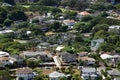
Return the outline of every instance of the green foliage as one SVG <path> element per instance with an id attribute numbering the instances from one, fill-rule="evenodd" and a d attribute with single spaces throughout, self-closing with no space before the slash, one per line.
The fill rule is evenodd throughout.
<path id="1" fill-rule="evenodd" d="M 109 15 L 105 12 L 103 12 L 99 15 L 102 17 L 107 17 Z"/>
<path id="2" fill-rule="evenodd" d="M 62 77 L 58 80 L 66 80 L 66 77 Z"/>
<path id="3" fill-rule="evenodd" d="M 0 70 L 0 80 L 11 80 L 9 72 L 5 70 Z"/>
<path id="4" fill-rule="evenodd" d="M 113 51 L 114 49 L 114 45 L 106 42 L 105 42 L 101 44 L 99 48 L 99 51 L 106 51 L 104 52 L 109 51 Z"/>
<path id="5" fill-rule="evenodd" d="M 15 4 L 14 0 L 4 0 L 2 1 L 12 5 L 16 5 Z"/>
<path id="6" fill-rule="evenodd" d="M 20 77 L 19 80 L 24 80 L 24 78 Z"/>
<path id="7" fill-rule="evenodd" d="M 99 30 L 101 31 L 97 31 L 94 35 L 94 38 L 98 39 L 99 38 L 103 38 L 107 37 L 107 32 L 103 30 Z"/>
<path id="8" fill-rule="evenodd" d="M 38 66 L 41 61 L 40 59 L 35 60 L 29 59 L 27 60 L 26 61 L 27 66 L 32 67 L 33 68 Z"/>
<path id="9" fill-rule="evenodd" d="M 106 7 L 102 4 L 94 4 L 89 7 L 94 10 L 98 10 L 103 11 L 105 8 Z"/>
<path id="10" fill-rule="evenodd" d="M 40 2 L 38 2 L 42 5 L 49 6 L 54 6 L 58 5 L 58 1 L 56 0 L 40 0 Z"/>
<path id="11" fill-rule="evenodd" d="M 82 17 L 81 21 L 85 22 L 89 21 L 93 19 L 92 16 L 85 16 L 83 17 Z"/>
<path id="12" fill-rule="evenodd" d="M 58 31 L 62 25 L 60 25 L 62 24 L 58 22 L 54 22 L 54 23 L 50 25 L 50 29 L 54 31 Z"/>
<path id="13" fill-rule="evenodd" d="M 12 11 L 7 15 L 8 19 L 10 19 L 14 21 L 19 20 L 21 20 L 26 21 L 27 19 L 27 18 L 24 12 L 23 11 L 15 10 L 16 11 Z"/>
<path id="14" fill-rule="evenodd" d="M 8 19 L 6 19 L 3 24 L 6 26 L 10 26 L 13 22 L 12 20 Z"/>
<path id="15" fill-rule="evenodd" d="M 41 72 L 43 71 L 39 68 L 34 68 L 33 72 L 34 71 L 37 72 L 39 74 L 43 73 Z"/>
<path id="16" fill-rule="evenodd" d="M 72 78 L 70 79 L 73 80 L 83 80 L 81 79 L 79 74 L 73 74 Z"/>
<path id="17" fill-rule="evenodd" d="M 18 25 L 13 25 L 13 28 L 17 29 L 18 31 L 18 29 L 27 28 L 28 26 L 28 22 L 22 22 L 20 23 L 16 24 Z"/>
<path id="18" fill-rule="evenodd" d="M 99 17 L 95 17 L 90 21 L 91 25 L 91 26 L 95 26 L 97 24 L 106 24 L 111 26 L 112 25 L 119 25 L 120 23 L 120 21 L 115 19 L 111 19 L 102 17 L 97 16 Z"/>
<path id="19" fill-rule="evenodd" d="M 120 4 L 117 4 L 115 5 L 116 9 L 120 9 Z"/>
<path id="20" fill-rule="evenodd" d="M 29 24 L 29 28 L 28 28 L 31 32 L 32 30 L 33 35 L 42 35 L 42 31 L 40 30 L 41 26 L 36 24 Z"/>
<path id="21" fill-rule="evenodd" d="M 96 32 L 101 30 L 108 31 L 108 29 L 109 25 L 105 24 L 97 24 L 97 25 L 93 27 L 93 32 Z"/>
<path id="22" fill-rule="evenodd" d="M 74 18 L 77 14 L 77 12 L 68 10 L 64 11 L 64 12 L 68 17 L 69 18 Z"/>
<path id="23" fill-rule="evenodd" d="M 79 22 L 74 25 L 74 29 L 80 32 L 85 33 L 90 31 L 90 28 L 88 23 L 80 22 Z"/>
<path id="24" fill-rule="evenodd" d="M 3 26 L 4 25 L 0 24 L 0 28 L 3 28 Z"/>
<path id="25" fill-rule="evenodd" d="M 73 47 L 67 46 L 62 50 L 70 53 L 74 53 L 74 50 L 71 48 Z"/>
<path id="26" fill-rule="evenodd" d="M 2 24 L 6 18 L 7 16 L 6 17 L 7 13 L 7 12 L 4 8 L 0 7 L 0 24 Z"/>

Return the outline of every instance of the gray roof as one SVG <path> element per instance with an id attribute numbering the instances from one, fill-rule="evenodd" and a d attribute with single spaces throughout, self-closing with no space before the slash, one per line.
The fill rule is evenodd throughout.
<path id="1" fill-rule="evenodd" d="M 90 68 L 92 67 L 88 68 L 90 67 L 83 67 L 82 70 L 83 74 L 85 72 L 89 73 L 94 72 L 96 72 L 96 69 L 94 68 Z"/>
<path id="2" fill-rule="evenodd" d="M 116 69 L 112 69 L 112 70 L 107 71 L 109 75 L 118 76 L 120 76 L 120 71 Z"/>
<path id="3" fill-rule="evenodd" d="M 24 51 L 23 54 L 27 56 L 33 56 L 42 55 L 46 55 L 45 52 L 41 52 L 37 51 L 33 52 L 34 51 Z"/>

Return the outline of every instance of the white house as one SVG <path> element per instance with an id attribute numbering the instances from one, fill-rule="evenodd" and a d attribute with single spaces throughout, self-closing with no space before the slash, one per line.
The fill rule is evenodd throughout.
<path id="1" fill-rule="evenodd" d="M 32 69 L 31 69 L 27 67 L 23 68 L 20 68 L 16 70 L 16 74 L 17 76 L 16 80 L 20 80 L 22 78 L 24 80 L 33 80 L 34 76 Z"/>
<path id="2" fill-rule="evenodd" d="M 66 77 L 64 73 L 60 73 L 56 71 L 55 71 L 49 74 L 49 80 L 58 80 L 63 77 Z"/>
<path id="3" fill-rule="evenodd" d="M 72 29 L 75 23 L 75 21 L 73 20 L 63 20 L 63 23 L 68 26 L 69 29 Z"/>
<path id="4" fill-rule="evenodd" d="M 9 53 L 2 51 L 0 51 L 0 67 L 5 67 L 3 66 L 11 64 L 9 56 Z"/>
<path id="5" fill-rule="evenodd" d="M 2 30 L 4 31 L 0 31 L 0 34 L 10 33 L 14 33 L 14 31 L 12 30 Z"/>
<path id="6" fill-rule="evenodd" d="M 109 32 L 120 33 L 120 26 L 118 25 L 114 26 L 110 26 L 108 30 Z"/>
<path id="7" fill-rule="evenodd" d="M 9 53 L 2 51 L 0 51 L 0 57 L 5 57 L 9 56 Z"/>

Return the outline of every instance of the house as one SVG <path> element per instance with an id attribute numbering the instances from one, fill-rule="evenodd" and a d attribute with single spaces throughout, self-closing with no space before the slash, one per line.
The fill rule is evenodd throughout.
<path id="1" fill-rule="evenodd" d="M 10 61 L 14 63 L 15 62 L 17 62 L 18 66 L 19 65 L 23 64 L 23 58 L 21 56 L 17 55 L 10 55 Z"/>
<path id="2" fill-rule="evenodd" d="M 78 55 L 78 57 L 83 57 L 88 55 L 88 52 L 81 52 L 77 53 Z"/>
<path id="3" fill-rule="evenodd" d="M 72 62 L 76 62 L 77 58 L 77 54 L 65 52 L 61 52 L 59 55 L 61 61 L 67 63 Z"/>
<path id="4" fill-rule="evenodd" d="M 120 33 L 120 26 L 118 25 L 114 26 L 110 26 L 108 30 L 109 32 Z"/>
<path id="5" fill-rule="evenodd" d="M 0 57 L 8 57 L 9 55 L 9 53 L 2 51 L 0 51 Z"/>
<path id="6" fill-rule="evenodd" d="M 0 30 L 0 34 L 10 33 L 14 33 L 14 31 L 12 30 L 2 30 L 1 32 Z"/>
<path id="7" fill-rule="evenodd" d="M 5 67 L 5 65 L 7 65 L 11 64 L 9 60 L 10 60 L 9 57 L 0 57 L 0 67 Z"/>
<path id="8" fill-rule="evenodd" d="M 61 73 L 59 72 L 55 71 L 49 74 L 49 80 L 60 80 L 58 79 L 62 78 L 67 76 L 63 73 Z"/>
<path id="9" fill-rule="evenodd" d="M 107 73 L 111 76 L 120 76 L 120 71 L 116 69 L 111 69 L 113 70 L 108 70 Z"/>
<path id="10" fill-rule="evenodd" d="M 53 61 L 52 56 L 48 53 L 44 51 L 25 51 L 20 54 L 23 58 L 24 58 L 28 59 L 34 57 L 32 58 L 40 59 L 44 62 L 46 62 Z"/>
<path id="11" fill-rule="evenodd" d="M 51 43 L 43 42 L 41 43 L 37 46 L 40 50 L 43 50 L 49 48 L 50 44 Z"/>
<path id="12" fill-rule="evenodd" d="M 61 51 L 64 47 L 65 46 L 61 45 L 57 47 L 56 50 L 57 51 Z"/>
<path id="13" fill-rule="evenodd" d="M 104 42 L 104 39 L 95 39 L 97 40 L 92 40 L 91 43 L 91 50 L 95 51 L 98 50 L 98 49 L 100 45 L 100 44 Z"/>
<path id="14" fill-rule="evenodd" d="M 102 54 L 100 55 L 101 59 L 111 59 L 120 58 L 120 56 L 118 55 L 112 55 L 106 54 Z"/>
<path id="15" fill-rule="evenodd" d="M 86 11 L 81 11 L 83 12 L 79 12 L 77 16 L 79 18 L 81 18 L 85 16 L 89 16 L 90 14 L 90 13 Z"/>
<path id="16" fill-rule="evenodd" d="M 75 23 L 75 21 L 73 20 L 63 20 L 63 24 L 67 25 L 69 29 L 72 29 Z"/>
<path id="17" fill-rule="evenodd" d="M 7 65 L 11 64 L 11 62 L 9 56 L 10 56 L 9 53 L 2 51 L 0 51 L 0 67 L 5 67 L 5 65 Z"/>
<path id="18" fill-rule="evenodd" d="M 116 66 L 116 65 L 120 60 L 120 56 L 118 55 L 113 55 L 105 54 L 101 54 L 100 57 L 105 60 L 106 60 L 109 65 Z"/>
<path id="19" fill-rule="evenodd" d="M 78 58 L 82 61 L 84 61 L 86 65 L 94 65 L 95 63 L 95 59 L 93 58 L 91 58 L 87 56 L 83 57 Z"/>
<path id="20" fill-rule="evenodd" d="M 34 76 L 32 69 L 31 69 L 27 67 L 23 67 L 25 68 L 20 68 L 16 70 L 16 76 L 17 76 L 16 80 L 22 80 L 20 79 L 27 80 L 33 80 Z"/>
<path id="21" fill-rule="evenodd" d="M 81 76 L 82 80 L 97 80 L 95 79 L 99 76 L 98 75 L 95 68 L 87 67 L 83 67 L 81 70 Z"/>

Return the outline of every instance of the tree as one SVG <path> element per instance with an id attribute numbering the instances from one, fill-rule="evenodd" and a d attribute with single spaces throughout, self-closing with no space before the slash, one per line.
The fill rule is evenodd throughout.
<path id="1" fill-rule="evenodd" d="M 51 24 L 50 28 L 54 30 L 54 31 L 58 31 L 60 29 L 61 25 L 59 22 L 53 22 L 55 23 Z"/>
<path id="2" fill-rule="evenodd" d="M 105 51 L 105 52 L 109 51 L 113 51 L 114 49 L 114 45 L 106 42 L 105 42 L 101 44 L 98 50 L 101 51 Z"/>
<path id="3" fill-rule="evenodd" d="M 58 80 L 66 80 L 66 77 L 62 77 Z"/>
<path id="4" fill-rule="evenodd" d="M 2 1 L 12 5 L 15 5 L 15 1 L 13 0 L 4 0 Z"/>
<path id="5" fill-rule="evenodd" d="M 74 53 L 74 49 L 73 51 L 72 47 L 68 46 L 66 47 L 62 50 L 70 53 Z"/>
<path id="6" fill-rule="evenodd" d="M 42 5 L 49 6 L 54 6 L 58 5 L 59 2 L 56 0 L 40 0 L 40 2 L 38 2 Z"/>
<path id="7" fill-rule="evenodd" d="M 89 25 L 87 23 L 81 22 L 79 22 L 74 25 L 74 29 L 80 32 L 85 33 L 90 31 Z"/>
<path id="8" fill-rule="evenodd" d="M 30 24 L 28 25 L 29 27 L 28 28 L 31 32 L 32 30 L 33 35 L 43 35 L 41 29 L 40 30 L 41 26 L 40 25 L 34 24 Z"/>
<path id="9" fill-rule="evenodd" d="M 94 4 L 89 7 L 94 10 L 98 10 L 103 11 L 105 8 L 106 7 L 102 4 Z"/>
<path id="10" fill-rule="evenodd" d="M 107 32 L 103 30 L 99 30 L 101 31 L 97 31 L 94 35 L 94 38 L 105 38 L 107 36 Z"/>
<path id="11" fill-rule="evenodd" d="M 7 15 L 8 19 L 10 19 L 14 21 L 19 20 L 21 20 L 26 21 L 27 19 L 27 18 L 24 12 L 22 11 L 17 11 L 19 10 L 15 11 L 17 10 L 13 11 L 12 11 Z"/>
<path id="12" fill-rule="evenodd" d="M 14 28 L 18 30 L 18 29 L 27 28 L 28 26 L 28 22 L 22 22 L 16 25 L 13 25 Z"/>
<path id="13" fill-rule="evenodd" d="M 101 13 L 100 16 L 103 17 L 107 17 L 108 15 L 105 11 Z"/>
<path id="14" fill-rule="evenodd" d="M 83 80 L 81 79 L 79 74 L 73 74 L 71 80 Z"/>
<path id="15" fill-rule="evenodd" d="M 60 29 L 62 32 L 66 32 L 68 28 L 68 26 L 64 25 L 63 26 L 62 25 Z"/>
<path id="16" fill-rule="evenodd" d="M 81 20 L 85 22 L 92 20 L 92 16 L 84 16 L 84 18 L 83 16 Z"/>
<path id="17" fill-rule="evenodd" d="M 69 17 L 67 18 L 76 18 L 74 17 L 78 14 L 76 13 L 78 12 L 67 10 L 63 12 Z"/>
<path id="18" fill-rule="evenodd" d="M 30 59 L 26 60 L 27 66 L 31 67 L 35 68 L 34 67 L 38 66 L 41 61 L 42 60 L 37 59 L 39 60 L 35 60 Z"/>
<path id="19" fill-rule="evenodd" d="M 20 77 L 19 80 L 24 80 L 24 78 Z"/>
<path id="20" fill-rule="evenodd" d="M 78 0 L 76 3 L 74 8 L 80 11 L 83 10 L 84 10 L 89 7 L 89 3 L 85 2 L 82 2 Z"/>
<path id="21" fill-rule="evenodd" d="M 0 70 L 0 80 L 11 80 L 9 72 L 6 70 Z"/>
<path id="22" fill-rule="evenodd" d="M 4 8 L 0 7 L 0 24 L 4 24 L 3 23 L 7 16 L 6 17 L 7 13 L 7 12 Z"/>
<path id="23" fill-rule="evenodd" d="M 101 30 L 108 31 L 109 25 L 105 24 L 97 24 L 97 25 L 93 27 L 93 33 Z"/>
<path id="24" fill-rule="evenodd" d="M 4 24 L 4 25 L 9 27 L 12 23 L 13 21 L 9 19 L 6 19 L 3 24 Z"/>

